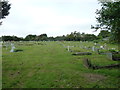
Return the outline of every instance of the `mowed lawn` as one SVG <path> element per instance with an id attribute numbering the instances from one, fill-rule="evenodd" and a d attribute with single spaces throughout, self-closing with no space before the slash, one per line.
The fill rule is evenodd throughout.
<path id="1" fill-rule="evenodd" d="M 4 48 L 3 47 L 2 62 L 2 87 L 5 88 L 118 88 L 120 83 L 119 84 L 120 77 L 119 79 L 120 74 L 118 69 L 105 69 L 93 70 L 89 69 L 84 66 L 83 61 L 85 58 L 89 58 L 94 63 L 98 65 L 103 65 L 116 63 L 115 61 L 109 60 L 107 59 L 105 55 L 94 55 L 77 56 L 73 56 L 70 51 L 69 53 L 63 46 L 57 42 L 39 42 L 39 44 L 34 43 L 28 44 L 25 43 L 22 44 L 16 43 L 15 44 L 16 49 L 24 50 L 23 51 L 15 52 L 10 53 L 10 46 L 8 49 Z"/>

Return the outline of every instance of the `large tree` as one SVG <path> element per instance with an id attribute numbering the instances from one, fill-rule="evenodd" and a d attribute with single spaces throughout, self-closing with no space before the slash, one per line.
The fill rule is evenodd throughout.
<path id="1" fill-rule="evenodd" d="M 102 0 L 99 0 L 99 1 L 101 5 L 101 9 L 96 11 L 97 17 L 96 18 L 98 23 L 95 27 L 93 26 L 91 27 L 97 30 L 99 29 L 104 30 L 109 30 L 111 32 L 111 36 L 112 40 L 118 42 L 119 45 L 120 41 L 120 38 L 119 40 L 120 36 L 120 1 L 118 0 L 119 1 L 115 0 L 117 1 L 112 1 L 112 0 L 108 2 L 106 1 L 105 3 L 105 0 L 102 2 Z"/>
<path id="2" fill-rule="evenodd" d="M 0 0 L 0 20 L 2 19 L 9 15 L 9 11 L 11 7 L 11 4 L 7 3 L 9 2 L 5 0 L 2 1 Z M 0 26 L 2 22 L 0 21 Z"/>

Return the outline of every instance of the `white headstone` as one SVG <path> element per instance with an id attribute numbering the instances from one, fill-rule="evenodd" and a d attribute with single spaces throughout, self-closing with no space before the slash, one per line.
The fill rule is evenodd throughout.
<path id="1" fill-rule="evenodd" d="M 113 50 L 115 50 L 115 48 L 110 48 Z"/>
<path id="2" fill-rule="evenodd" d="M 97 44 L 98 43 L 94 43 L 95 47 Z"/>
<path id="3" fill-rule="evenodd" d="M 92 49 L 92 51 L 95 51 L 95 46 L 93 46 Z"/>
<path id="4" fill-rule="evenodd" d="M 104 46 L 100 46 L 100 49 L 104 49 Z"/>
<path id="5" fill-rule="evenodd" d="M 15 47 L 14 44 L 11 43 L 11 48 L 10 52 L 14 52 Z"/>
<path id="6" fill-rule="evenodd" d="M 67 46 L 68 50 L 69 52 L 70 50 L 70 46 Z"/>

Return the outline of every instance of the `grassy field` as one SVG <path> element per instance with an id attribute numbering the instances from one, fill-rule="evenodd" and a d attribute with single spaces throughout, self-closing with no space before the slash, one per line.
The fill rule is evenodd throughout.
<path id="1" fill-rule="evenodd" d="M 20 51 L 18 52 L 14 52 L 10 53 L 10 47 L 7 48 L 3 47 L 2 54 L 2 87 L 5 88 L 120 88 L 120 74 L 118 69 L 102 69 L 94 70 L 86 68 L 83 62 L 84 58 L 89 58 L 93 64 L 100 65 L 107 65 L 119 63 L 117 61 L 113 61 L 109 59 L 106 55 L 100 55 L 94 52 L 91 51 L 93 50 L 88 50 L 80 48 L 80 47 L 85 46 L 91 46 L 95 44 L 91 42 L 82 42 L 84 43 L 76 42 L 59 42 L 55 41 L 57 42 L 14 42 L 16 49 Z M 72 55 L 73 52 L 68 52 L 66 46 L 69 46 L 67 45 L 74 46 L 76 47 L 71 47 L 71 50 L 76 51 L 89 51 L 93 53 L 92 55 L 76 56 Z M 110 48 L 119 48 L 115 45 L 107 45 L 109 49 Z"/>

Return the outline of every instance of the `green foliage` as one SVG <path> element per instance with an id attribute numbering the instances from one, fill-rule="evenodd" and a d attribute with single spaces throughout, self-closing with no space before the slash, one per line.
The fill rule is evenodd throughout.
<path id="1" fill-rule="evenodd" d="M 96 38 L 98 37 L 93 34 L 88 34 L 82 33 L 82 34 L 79 32 L 73 31 L 75 32 L 71 32 L 71 34 L 67 34 L 66 38 L 64 39 L 67 41 L 92 41 L 98 39 Z"/>
<path id="2" fill-rule="evenodd" d="M 98 30 L 96 29 L 106 30 L 110 30 L 111 34 L 110 37 L 111 35 L 111 41 L 113 41 L 119 43 L 120 41 L 119 37 L 120 33 L 120 24 L 119 26 L 120 20 L 120 13 L 119 15 L 120 11 L 120 1 L 114 2 L 115 1 L 107 2 L 101 2 L 100 0 L 101 5 L 101 9 L 96 11 L 96 14 L 99 16 L 97 17 L 96 18 L 98 22 L 98 23 L 94 28 L 93 26 L 91 27 L 95 29 Z"/>
<path id="3" fill-rule="evenodd" d="M 35 41 L 36 37 L 36 35 L 30 35 L 32 34 L 28 35 L 25 37 L 26 42 L 27 41 Z"/>
<path id="4" fill-rule="evenodd" d="M 110 37 L 110 32 L 108 31 L 103 30 L 99 32 L 101 33 L 98 34 L 98 37 L 104 39 L 102 38 Z"/>
<path id="5" fill-rule="evenodd" d="M 26 36 L 23 40 L 24 42 L 24 40 L 27 41 L 91 41 L 99 39 L 97 38 L 98 37 L 93 34 L 86 34 L 84 33 L 80 34 L 80 32 L 78 32 L 74 31 L 76 32 L 71 32 L 71 34 L 68 34 L 65 36 L 66 35 L 53 37 L 48 37 L 47 34 L 35 35 L 30 34 Z M 9 40 L 10 41 L 12 40 L 9 38 L 7 38 L 7 41 Z M 6 41 L 6 40 L 3 39 L 3 41 Z M 7 36 L 10 37 L 12 36 Z M 16 38 L 18 38 L 17 36 Z M 13 40 L 14 42 L 14 39 Z"/>
<path id="6" fill-rule="evenodd" d="M 23 41 L 25 39 L 21 38 L 20 38 L 16 36 L 2 36 L 2 41 Z"/>
<path id="7" fill-rule="evenodd" d="M 9 15 L 9 11 L 11 7 L 11 4 L 7 3 L 9 2 L 7 1 L 3 0 L 5 1 L 0 1 L 0 10 L 1 16 L 0 14 L 0 19 L 2 19 Z M 1 22 L 0 22 L 1 25 L 3 23 Z"/>

